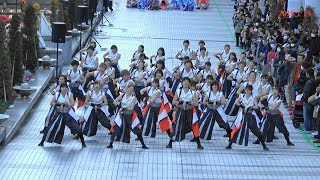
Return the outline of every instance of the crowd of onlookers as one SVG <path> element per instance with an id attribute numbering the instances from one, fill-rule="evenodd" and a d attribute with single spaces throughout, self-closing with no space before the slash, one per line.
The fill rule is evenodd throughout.
<path id="1" fill-rule="evenodd" d="M 304 14 L 305 8 L 301 7 L 299 12 L 291 13 L 287 13 L 287 16 L 278 16 L 275 21 L 270 21 L 270 1 L 266 0 L 262 3 L 257 0 L 250 1 L 237 0 L 235 7 L 235 12 L 233 17 L 233 21 L 236 40 L 236 47 L 240 48 L 247 53 L 247 57 L 255 62 L 257 66 L 262 73 L 268 73 L 273 83 L 279 87 L 282 92 L 284 106 L 293 116 L 294 105 L 298 102 L 302 102 L 303 106 L 304 131 L 308 133 L 313 133 L 316 142 L 320 142 L 320 135 L 318 135 L 320 120 L 318 99 L 320 91 L 320 62 L 319 58 L 320 54 L 320 28 L 318 27 L 309 31 L 303 25 Z M 259 7 L 259 5 L 264 3 L 264 7 Z"/>

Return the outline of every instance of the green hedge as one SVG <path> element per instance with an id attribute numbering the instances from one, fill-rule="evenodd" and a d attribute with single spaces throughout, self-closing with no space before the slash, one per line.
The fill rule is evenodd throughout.
<path id="1" fill-rule="evenodd" d="M 3 114 L 8 107 L 9 107 L 9 103 L 4 101 L 5 100 L 0 99 L 0 114 Z"/>

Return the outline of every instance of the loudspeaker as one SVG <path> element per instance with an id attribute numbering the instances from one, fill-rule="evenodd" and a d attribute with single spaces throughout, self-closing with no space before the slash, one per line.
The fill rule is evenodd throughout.
<path id="1" fill-rule="evenodd" d="M 88 6 L 85 6 L 81 5 L 77 7 L 76 14 L 77 22 L 80 23 L 86 22 L 87 25 L 88 23 L 89 10 Z"/>
<path id="2" fill-rule="evenodd" d="M 52 25 L 52 42 L 57 43 L 65 43 L 65 36 L 67 31 L 66 28 L 66 24 L 62 22 L 53 22 Z"/>

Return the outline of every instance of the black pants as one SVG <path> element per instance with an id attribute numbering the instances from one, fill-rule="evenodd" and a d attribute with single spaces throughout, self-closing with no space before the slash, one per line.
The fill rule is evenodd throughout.
<path id="1" fill-rule="evenodd" d="M 113 10 L 112 5 L 113 7 L 113 1 L 111 0 L 103 0 L 103 6 L 104 6 L 106 11 L 108 11 L 108 7 L 112 12 Z"/>
<path id="2" fill-rule="evenodd" d="M 235 33 L 236 39 L 236 46 L 239 46 L 239 43 L 241 34 L 239 33 Z"/>
<path id="3" fill-rule="evenodd" d="M 320 117 L 318 114 L 318 117 L 316 119 L 316 126 L 315 131 L 316 129 L 319 133 L 320 131 Z M 315 137 L 318 139 L 320 139 L 320 134 L 319 134 Z"/>
<path id="4" fill-rule="evenodd" d="M 244 114 L 243 124 L 241 128 L 231 140 L 230 142 L 235 142 L 233 143 L 239 142 L 237 143 L 241 145 L 244 143 L 245 147 L 246 146 L 248 145 L 249 135 L 249 129 L 256 137 L 261 138 L 262 136 L 262 134 L 258 126 L 254 114 L 253 116 L 251 112 L 247 112 L 249 113 Z"/>
<path id="5" fill-rule="evenodd" d="M 137 126 L 132 129 L 132 114 L 123 114 L 121 119 L 122 123 L 121 127 L 116 126 L 115 129 L 115 131 L 111 136 L 110 140 L 113 142 L 118 138 L 122 139 L 122 142 L 126 143 L 130 143 L 130 132 L 132 132 L 138 136 L 142 136 L 141 129 Z"/>
<path id="6" fill-rule="evenodd" d="M 272 142 L 274 138 L 275 128 L 276 126 L 280 132 L 283 133 L 284 136 L 288 143 L 290 142 L 289 139 L 289 133 L 284 123 L 284 120 L 282 116 L 281 117 L 279 113 L 276 114 L 268 113 L 266 117 L 267 118 L 264 122 L 262 126 L 263 130 L 263 135 L 264 139 L 268 142 Z"/>

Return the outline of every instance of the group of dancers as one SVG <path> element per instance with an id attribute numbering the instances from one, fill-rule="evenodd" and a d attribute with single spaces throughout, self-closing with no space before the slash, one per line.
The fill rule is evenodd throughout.
<path id="1" fill-rule="evenodd" d="M 74 59 L 71 63 L 71 69 L 67 71 L 65 75 L 61 75 L 56 83 L 49 89 L 53 96 L 50 103 L 51 107 L 45 121 L 44 129 L 40 132 L 44 134 L 39 146 L 43 146 L 45 142 L 61 144 L 66 126 L 69 128 L 75 139 L 81 139 L 82 147 L 86 147 L 84 136 L 90 137 L 97 135 L 98 122 L 107 129 L 111 137 L 107 148 L 112 148 L 115 141 L 130 143 L 130 135 L 132 131 L 137 136 L 136 140 L 140 141 L 143 149 L 149 149 L 144 142 L 143 136 L 156 137 L 158 124 L 160 130 L 168 135 L 168 143 L 166 148 L 172 148 L 173 142 L 180 142 L 185 139 L 187 133 L 193 132 L 193 138 L 190 142 L 196 142 L 198 149 L 203 149 L 200 139 L 211 140 L 215 122 L 225 131 L 229 143 L 226 149 L 231 149 L 233 143 L 247 146 L 249 139 L 249 129 L 257 138 L 256 144 L 261 144 L 264 150 L 268 150 L 265 141 L 270 142 L 278 138 L 274 135 L 276 127 L 284 135 L 288 146 L 294 146 L 289 139 L 289 133 L 284 123 L 283 116 L 279 109 L 281 102 L 279 88 L 269 82 L 268 75 L 263 74 L 258 81 L 254 61 L 246 59 L 246 53 L 241 53 L 239 60 L 234 52 L 230 52 L 230 46 L 226 45 L 223 52 L 214 54 L 217 60 L 212 64 L 204 41 L 199 41 L 199 49 L 191 50 L 189 46 L 189 40 L 184 40 L 182 49 L 177 53 L 175 61 L 180 61 L 180 64 L 171 71 L 164 66 L 167 61 L 164 48 L 159 48 L 156 54 L 148 57 L 144 53 L 144 46 L 140 45 L 137 50 L 133 53 L 129 69 L 120 69 L 119 62 L 121 58 L 117 46 L 112 45 L 110 50 L 103 55 L 104 61 L 99 64 L 95 43 L 91 43 L 82 57 L 81 63 Z M 84 110 L 81 115 L 75 113 L 75 108 Z M 232 115 L 235 120 L 229 125 Z"/>
<path id="2" fill-rule="evenodd" d="M 167 9 L 181 9 L 185 11 L 192 11 L 196 8 L 197 9 L 201 9 L 205 10 L 207 9 L 209 5 L 209 1 L 207 0 L 171 0 L 169 4 L 169 1 L 167 0 L 127 0 L 127 6 L 125 6 L 129 8 L 148 9 L 152 10 Z"/>

